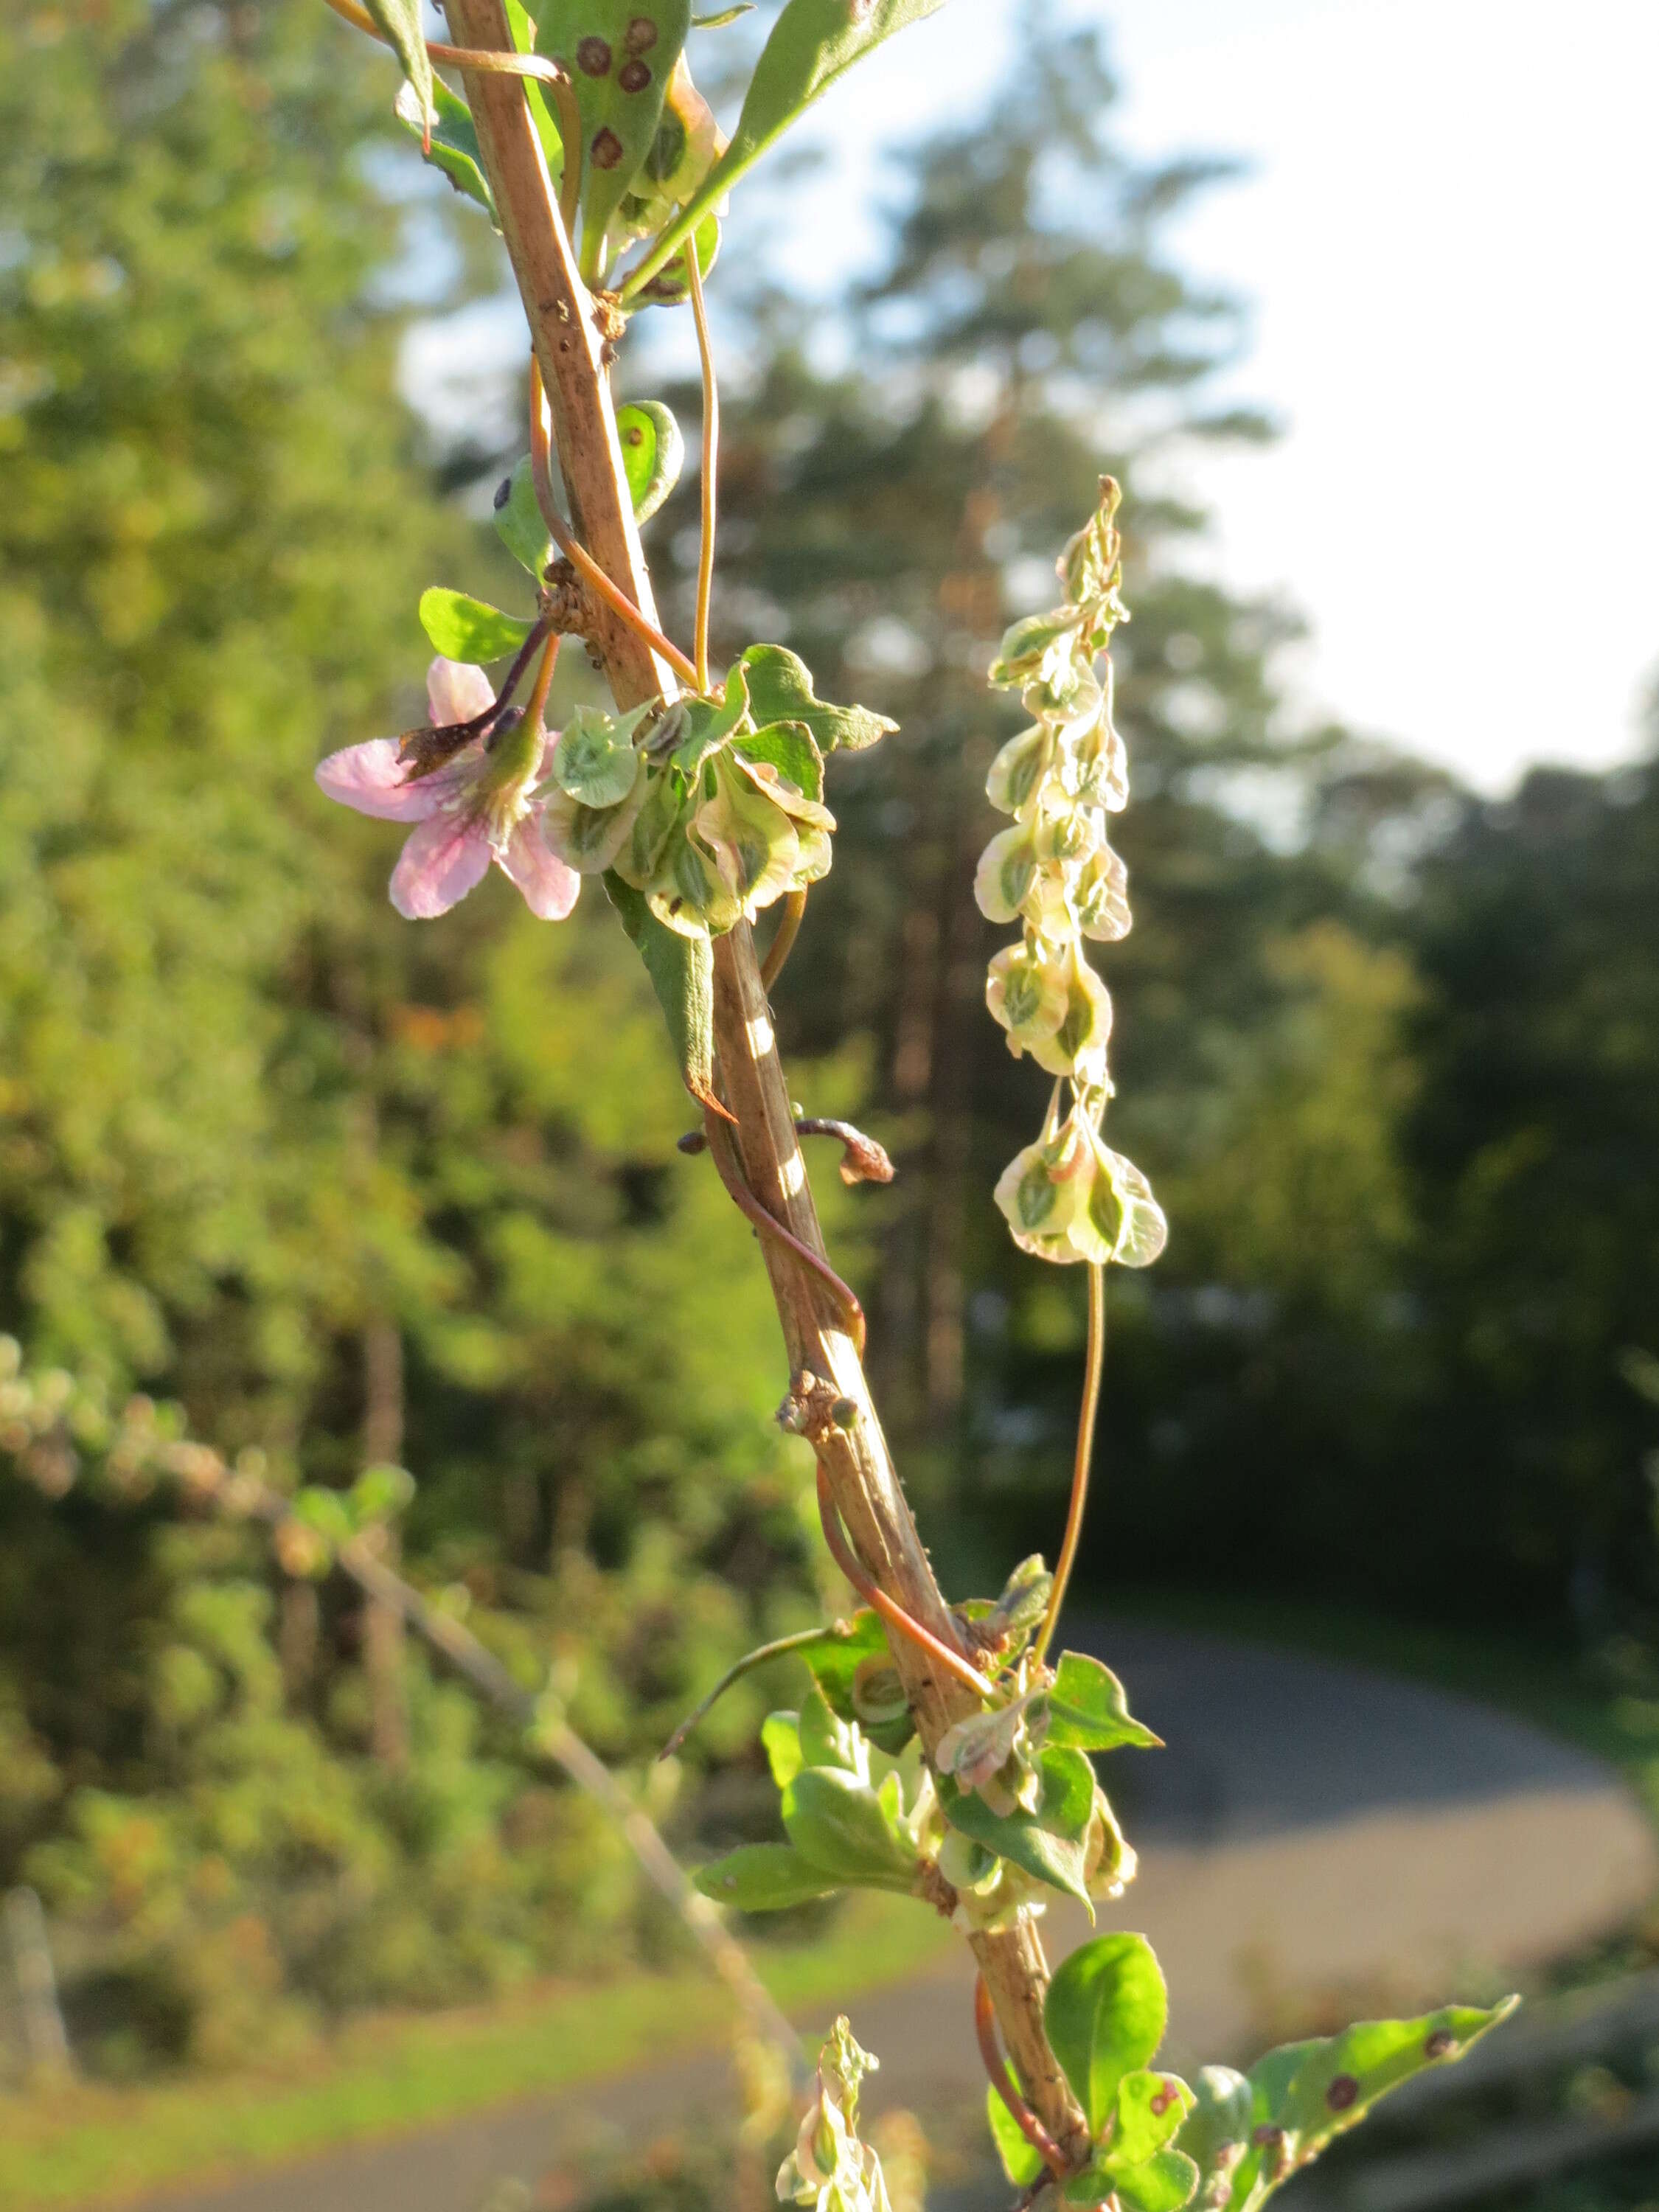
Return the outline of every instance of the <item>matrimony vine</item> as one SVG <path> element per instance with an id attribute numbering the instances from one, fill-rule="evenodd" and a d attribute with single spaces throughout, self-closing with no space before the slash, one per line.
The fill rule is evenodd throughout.
<path id="1" fill-rule="evenodd" d="M 1271 2051 L 1247 2073 L 1206 2066 L 1192 2085 L 1158 2064 L 1167 1996 L 1152 1948 L 1135 1933 L 1097 1933 L 1050 1973 L 1038 1927 L 1048 1899 L 1118 1899 L 1137 1869 L 1093 1759 L 1157 1742 L 1098 1659 L 1050 1650 L 1080 1528 L 1104 1348 L 1104 1268 L 1154 1261 L 1166 1227 L 1144 1176 L 1104 1142 L 1110 1001 L 1084 949 L 1128 930 L 1125 871 L 1105 832 L 1128 792 L 1105 653 L 1123 613 L 1115 483 L 1060 556 L 1062 604 L 1008 630 L 989 680 L 1019 695 L 1030 722 L 995 758 L 988 795 L 1012 822 L 990 841 L 975 882 L 981 911 L 1023 934 L 992 962 L 987 999 L 1011 1046 L 1055 1079 L 1042 1132 L 1003 1174 L 995 1197 L 1024 1250 L 1089 1270 L 1088 1362 L 1072 1498 L 1057 1572 L 1029 1558 L 996 1597 L 945 1601 L 884 1443 L 863 1371 L 864 1313 L 823 1251 L 799 1137 L 838 1135 L 848 1180 L 885 1180 L 885 1157 L 856 1131 L 797 1117 L 778 1058 L 767 997 L 834 849 L 826 767 L 894 731 L 881 715 L 820 699 L 805 664 L 781 643 L 751 642 L 717 676 L 708 659 L 718 474 L 718 394 L 705 299 L 728 194 L 788 126 L 852 65 L 942 0 L 786 0 L 763 44 L 729 139 L 692 82 L 689 0 L 548 0 L 535 20 L 517 0 L 447 0 L 453 46 L 428 46 L 417 0 L 329 0 L 336 11 L 394 46 L 407 80 L 396 109 L 429 159 L 500 231 L 530 325 L 526 452 L 496 495 L 496 528 L 530 578 L 534 605 L 515 615 L 447 587 L 428 590 L 418 611 L 433 650 L 425 726 L 336 752 L 316 772 L 331 798 L 411 828 L 390 883 L 393 904 L 412 919 L 440 916 L 498 866 L 541 919 L 562 920 L 595 876 L 644 963 L 702 1126 L 690 1136 L 757 1233 L 788 1355 L 781 1423 L 811 1445 L 825 1541 L 862 1603 L 850 1616 L 753 1653 L 729 1674 L 792 1652 L 808 1676 L 799 1704 L 763 1726 L 783 1838 L 735 1850 L 695 1876 L 705 1898 L 756 1913 L 861 1887 L 910 1896 L 961 1929 L 978 1966 L 972 2027 L 986 2063 L 991 2136 L 1016 2187 L 1127 2212 L 1248 2212 L 1398 2083 L 1465 2051 L 1514 2002 L 1359 2026 Z M 690 651 L 661 629 L 638 535 L 678 478 L 684 441 L 660 404 L 612 404 L 608 373 L 636 312 L 690 304 L 702 370 L 700 556 Z M 858 2132 L 859 2083 L 871 2062 L 838 2021 L 777 2194 L 823 2212 L 880 2212 L 888 2198 L 878 2159 Z M 560 640 L 576 636 L 607 678 L 614 705 L 546 721 Z M 778 910 L 764 964 L 751 927 Z"/>

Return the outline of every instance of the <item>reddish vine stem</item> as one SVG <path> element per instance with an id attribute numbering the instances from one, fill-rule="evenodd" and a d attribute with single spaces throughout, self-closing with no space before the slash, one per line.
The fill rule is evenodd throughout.
<path id="1" fill-rule="evenodd" d="M 574 537 L 558 509 L 551 478 L 550 443 L 546 418 L 544 390 L 538 361 L 532 351 L 529 370 L 532 479 L 538 506 L 551 538 L 586 583 L 646 643 L 669 662 L 682 680 L 702 690 L 693 662 L 661 632 L 616 584 Z"/>
<path id="2" fill-rule="evenodd" d="M 1053 2177 L 1061 2179 L 1069 2171 L 1059 2147 L 1016 2091 L 998 2037 L 995 2013 L 983 1973 L 975 1978 L 974 2014 L 976 2039 L 991 2085 L 1024 2136 L 1042 2157 Z"/>
<path id="3" fill-rule="evenodd" d="M 817 1474 L 817 1492 L 823 1534 L 836 1565 L 853 1588 L 889 1626 L 911 1641 L 983 1700 L 993 1697 L 993 1686 L 963 1656 L 917 1621 L 871 1579 L 848 1541 L 830 1488 L 827 1471 L 820 1461 Z"/>
<path id="4" fill-rule="evenodd" d="M 705 1106 L 705 1135 L 710 1153 L 726 1192 L 757 1227 L 790 1251 L 828 1287 L 841 1306 L 849 1337 L 862 1361 L 867 1334 L 866 1320 L 860 1300 L 828 1261 L 799 1239 L 764 1206 L 747 1184 L 726 1149 L 729 1140 L 712 1109 Z"/>

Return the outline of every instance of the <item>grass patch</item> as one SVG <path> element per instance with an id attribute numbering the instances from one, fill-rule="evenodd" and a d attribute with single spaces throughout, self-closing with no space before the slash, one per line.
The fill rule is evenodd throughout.
<path id="1" fill-rule="evenodd" d="M 115 2204 L 176 2184 L 194 2185 L 416 2128 L 527 2097 L 555 2092 L 723 2039 L 732 2014 L 723 1989 L 706 1969 L 688 1966 L 658 1974 L 630 1973 L 599 1987 L 545 1984 L 498 2005 L 434 2014 L 367 2015 L 280 2071 L 239 2073 L 125 2088 L 85 2085 L 0 2099 L 0 2205 L 6 2212 Z M 791 2013 L 823 2006 L 902 1977 L 934 1960 L 952 1939 L 938 1917 L 908 1900 L 866 1895 L 852 1899 L 822 1938 L 792 1948 L 757 1945 L 754 1960 L 773 1994 Z"/>

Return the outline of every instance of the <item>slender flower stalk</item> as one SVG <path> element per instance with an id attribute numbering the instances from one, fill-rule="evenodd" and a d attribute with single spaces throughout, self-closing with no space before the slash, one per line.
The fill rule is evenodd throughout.
<path id="1" fill-rule="evenodd" d="M 1105 1277 L 1103 1265 L 1093 1261 L 1088 1270 L 1088 1330 L 1085 1377 L 1079 1413 L 1067 1519 L 1048 1606 L 1032 1650 L 1039 1663 L 1046 1658 L 1060 1613 L 1079 1547 L 1089 1493 L 1093 1447 L 1100 1402 L 1105 1351 Z"/>
<path id="2" fill-rule="evenodd" d="M 701 477 L 700 481 L 701 522 L 694 649 L 698 690 L 708 691 L 708 639 L 717 513 L 717 469 L 720 419 L 718 391 L 699 262 L 695 240 L 687 240 L 684 255 L 700 356 L 702 399 Z"/>

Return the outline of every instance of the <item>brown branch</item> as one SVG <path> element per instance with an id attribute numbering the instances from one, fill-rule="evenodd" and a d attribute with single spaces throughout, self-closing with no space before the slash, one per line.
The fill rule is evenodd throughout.
<path id="1" fill-rule="evenodd" d="M 960 1640 L 892 1466 L 843 1304 L 795 1247 L 823 1257 L 823 1245 L 750 927 L 744 922 L 714 943 L 714 1036 L 738 1159 L 748 1189 L 793 1241 L 763 1236 L 759 1247 L 775 1297 L 792 1375 L 823 1377 L 850 1404 L 848 1425 L 835 1427 L 818 1445 L 820 1462 L 842 1520 L 873 1580 L 905 1613 L 948 1647 Z M 634 521 L 591 297 L 580 281 L 522 92 L 508 80 L 479 73 L 466 82 L 485 168 L 547 390 L 573 522 L 584 545 L 641 615 L 655 624 L 655 606 Z M 1086 2125 L 1048 2045 L 1042 2016 L 1048 1969 L 1035 1926 L 1024 1920 L 1012 1929 L 970 1937 L 1010 2054 L 1034 2110 L 1070 2166 L 1088 2154 Z M 926 1747 L 931 1750 L 949 1724 L 977 1709 L 975 1695 L 934 1657 L 897 1636 L 892 1652 Z M 675 693 L 672 670 L 607 609 L 593 645 L 621 709 Z M 501 0 L 447 0 L 460 44 L 501 50 L 510 45 Z"/>

